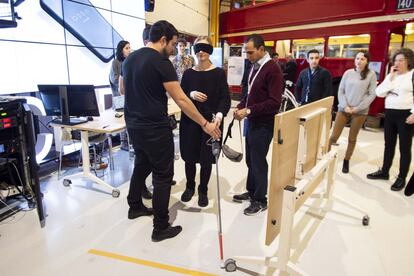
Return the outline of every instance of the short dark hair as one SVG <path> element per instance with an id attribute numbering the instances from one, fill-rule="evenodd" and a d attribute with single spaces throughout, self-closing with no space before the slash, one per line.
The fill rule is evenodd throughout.
<path id="1" fill-rule="evenodd" d="M 149 39 L 149 37 L 151 26 L 152 25 L 147 25 L 144 29 L 142 33 L 142 36 L 143 42 L 146 41 L 150 40 Z"/>
<path id="2" fill-rule="evenodd" d="M 156 22 L 155 22 L 150 29 L 149 40 L 154 43 L 157 42 L 164 36 L 166 37 L 166 41 L 167 43 L 172 40 L 174 36 L 178 36 L 178 32 L 174 26 L 172 24 L 165 20 L 161 20 Z"/>
<path id="3" fill-rule="evenodd" d="M 265 51 L 265 45 L 264 40 L 262 36 L 258 34 L 252 34 L 248 36 L 247 36 L 244 42 L 245 43 L 247 43 L 251 41 L 253 42 L 255 48 L 258 49 L 259 49 L 262 45 Z"/>
<path id="4" fill-rule="evenodd" d="M 310 54 L 314 53 L 320 55 L 319 51 L 315 49 L 310 49 L 312 50 L 308 51 L 307 56 L 308 59 L 310 55 Z"/>
<path id="5" fill-rule="evenodd" d="M 131 44 L 128 41 L 122 40 L 117 44 L 116 55 L 116 59 L 122 62 L 123 60 L 124 62 L 125 58 L 123 54 L 123 49 L 127 44 Z"/>
<path id="6" fill-rule="evenodd" d="M 181 43 L 185 45 L 187 45 L 187 43 L 186 39 L 181 37 L 182 38 L 178 38 L 177 42 L 177 46 L 180 42 Z"/>
<path id="7" fill-rule="evenodd" d="M 394 65 L 396 57 L 399 55 L 403 55 L 406 60 L 407 60 L 408 70 L 410 70 L 414 68 L 414 53 L 411 49 L 407 48 L 401 48 L 394 53 L 392 57 L 392 62 Z"/>

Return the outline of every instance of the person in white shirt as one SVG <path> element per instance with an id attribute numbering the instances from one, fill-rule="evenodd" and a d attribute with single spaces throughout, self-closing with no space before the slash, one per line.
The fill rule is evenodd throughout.
<path id="1" fill-rule="evenodd" d="M 389 171 L 392 164 L 398 135 L 399 139 L 400 157 L 400 163 L 399 174 L 395 182 L 390 189 L 394 191 L 401 191 L 405 186 L 407 176 L 411 160 L 411 150 L 413 131 L 414 117 L 413 84 L 414 53 L 411 49 L 403 48 L 395 52 L 392 59 L 393 63 L 391 71 L 380 85 L 376 88 L 376 93 L 378 97 L 385 97 L 385 111 L 384 134 L 385 144 L 383 164 L 381 169 L 373 173 L 368 174 L 366 178 L 373 179 L 389 179 Z"/>

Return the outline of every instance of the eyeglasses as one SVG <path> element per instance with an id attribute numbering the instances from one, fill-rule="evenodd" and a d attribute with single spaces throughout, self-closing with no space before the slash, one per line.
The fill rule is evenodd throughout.
<path id="1" fill-rule="evenodd" d="M 250 55 L 254 53 L 254 51 L 245 51 L 246 54 Z"/>

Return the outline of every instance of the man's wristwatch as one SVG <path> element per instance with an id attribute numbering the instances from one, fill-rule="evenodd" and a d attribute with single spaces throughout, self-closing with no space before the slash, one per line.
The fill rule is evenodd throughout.
<path id="1" fill-rule="evenodd" d="M 247 108 L 246 109 L 246 114 L 249 115 L 251 114 L 251 109 Z"/>

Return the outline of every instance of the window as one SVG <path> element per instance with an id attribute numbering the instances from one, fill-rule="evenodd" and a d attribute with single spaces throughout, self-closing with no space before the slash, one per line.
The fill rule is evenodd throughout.
<path id="1" fill-rule="evenodd" d="M 367 34 L 361 34 L 363 35 L 347 36 L 338 36 L 330 37 L 328 41 L 328 52 L 329 50 L 328 56 L 331 57 L 354 58 L 358 51 L 364 50 L 368 51 L 369 47 L 370 40 L 370 36 Z"/>
<path id="2" fill-rule="evenodd" d="M 280 58 L 285 58 L 287 54 L 291 52 L 290 47 L 290 40 L 280 40 L 276 42 L 276 52 L 278 53 Z"/>
<path id="3" fill-rule="evenodd" d="M 389 45 L 389 49 L 388 51 L 390 59 L 395 52 L 395 51 L 401 48 L 403 41 L 403 36 L 399 34 L 391 33 L 390 41 Z M 409 36 L 407 35 L 406 39 L 408 39 Z"/>
<path id="4" fill-rule="evenodd" d="M 322 38 L 315 38 L 311 39 L 303 39 L 293 40 L 292 44 L 292 48 L 293 56 L 296 58 L 306 58 L 307 54 L 307 52 L 311 50 L 311 49 L 315 49 L 319 51 L 321 57 L 324 56 L 324 39 Z"/>

